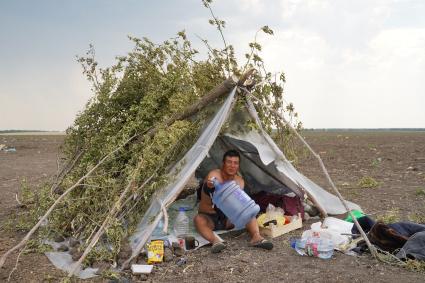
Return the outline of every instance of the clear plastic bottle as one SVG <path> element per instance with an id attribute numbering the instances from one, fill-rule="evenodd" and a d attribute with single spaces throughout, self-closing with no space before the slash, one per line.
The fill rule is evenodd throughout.
<path id="1" fill-rule="evenodd" d="M 327 259 L 331 258 L 333 254 L 334 246 L 332 240 L 324 238 L 316 237 L 309 237 L 305 238 L 297 239 L 292 245 L 298 254 L 318 257 L 323 259 Z"/>
<path id="2" fill-rule="evenodd" d="M 175 235 L 178 237 L 184 235 L 188 235 L 189 233 L 189 219 L 186 214 L 185 209 L 184 207 L 180 207 L 173 227 Z"/>

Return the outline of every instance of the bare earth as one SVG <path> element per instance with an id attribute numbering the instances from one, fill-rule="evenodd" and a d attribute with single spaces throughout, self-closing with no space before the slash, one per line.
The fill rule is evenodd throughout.
<path id="1" fill-rule="evenodd" d="M 359 204 L 370 216 L 375 217 L 395 212 L 403 221 L 415 214 L 425 218 L 425 196 L 422 192 L 425 188 L 425 132 L 306 132 L 305 136 L 311 145 L 321 156 L 331 176 L 344 197 Z M 228 241 L 228 248 L 220 254 L 212 255 L 207 247 L 186 255 L 187 263 L 182 266 L 177 266 L 174 261 L 156 266 L 153 273 L 144 279 L 153 282 L 348 282 L 424 282 L 424 274 L 384 264 L 373 259 L 369 256 L 354 257 L 336 253 L 329 261 L 316 258 L 301 257 L 289 247 L 289 238 L 302 235 L 300 230 L 274 239 L 275 248 L 270 252 L 247 247 L 248 237 L 246 233 L 236 237 L 228 235 L 223 237 Z M 64 137 L 35 135 L 29 136 L 0 136 L 0 144 L 16 147 L 17 152 L 13 153 L 0 152 L 0 223 L 4 222 L 10 214 L 18 210 L 15 195 L 19 190 L 22 180 L 26 179 L 29 184 L 36 185 L 54 175 L 57 169 L 57 154 Z M 53 267 L 44 255 L 34 254 L 22 254 L 18 264 L 18 268 L 11 276 L 11 282 L 59 282 L 65 274 Z M 316 160 L 305 155 L 300 162 L 299 167 L 302 172 L 326 188 L 328 188 Z M 4 253 L 23 237 L 24 233 L 4 231 L 0 229 L 0 254 Z M 363 176 L 370 176 L 381 183 L 376 189 L 360 189 L 358 183 Z M 10 272 L 15 265 L 17 253 L 8 259 L 4 268 L 0 270 L 0 282 L 7 280 Z M 128 279 L 133 282 L 141 279 L 129 275 Z M 303 230 L 310 226 L 311 220 L 304 224 Z M 92 281 L 100 282 L 109 280 L 98 278 Z"/>

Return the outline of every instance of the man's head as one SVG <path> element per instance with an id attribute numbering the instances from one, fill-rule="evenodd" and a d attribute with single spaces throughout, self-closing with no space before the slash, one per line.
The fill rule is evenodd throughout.
<path id="1" fill-rule="evenodd" d="M 234 150 L 229 150 L 223 155 L 223 159 L 222 170 L 226 175 L 232 176 L 236 175 L 239 169 L 240 159 L 240 155 L 238 151 Z"/>

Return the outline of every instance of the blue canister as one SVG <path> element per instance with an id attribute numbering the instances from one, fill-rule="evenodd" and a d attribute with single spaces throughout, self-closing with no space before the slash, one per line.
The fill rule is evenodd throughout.
<path id="1" fill-rule="evenodd" d="M 230 222 L 234 224 L 237 229 L 244 228 L 249 221 L 257 215 L 260 210 L 260 208 L 249 196 L 245 191 L 241 189 L 239 185 L 233 180 L 220 184 L 216 178 L 213 178 L 212 181 L 214 183 L 215 191 L 212 200 L 213 203 L 229 218 Z"/>

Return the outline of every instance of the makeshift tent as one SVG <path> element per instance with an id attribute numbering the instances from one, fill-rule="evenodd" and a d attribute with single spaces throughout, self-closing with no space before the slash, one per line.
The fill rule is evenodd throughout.
<path id="1" fill-rule="evenodd" d="M 246 181 L 248 194 L 258 191 L 271 191 L 275 193 L 285 194 L 292 192 L 301 197 L 306 194 L 314 204 L 327 214 L 341 214 L 347 211 L 338 198 L 325 190 L 297 171 L 270 137 L 263 129 L 254 106 L 248 95 L 244 107 L 235 107 L 237 91 L 237 87 L 235 87 L 205 126 L 199 138 L 184 156 L 170 171 L 170 181 L 168 185 L 159 189 L 153 197 L 150 206 L 138 226 L 136 232 L 130 239 L 130 244 L 133 251 L 132 255 L 124 265 L 130 262 L 141 250 L 162 218 L 165 217 L 165 228 L 168 224 L 166 209 L 179 195 L 195 171 L 202 177 L 212 168 L 217 168 L 220 164 L 223 153 L 231 147 L 241 152 L 241 172 Z M 357 204 L 347 202 L 350 209 L 361 209 Z M 248 121 L 254 121 L 257 127 L 247 127 Z"/>

